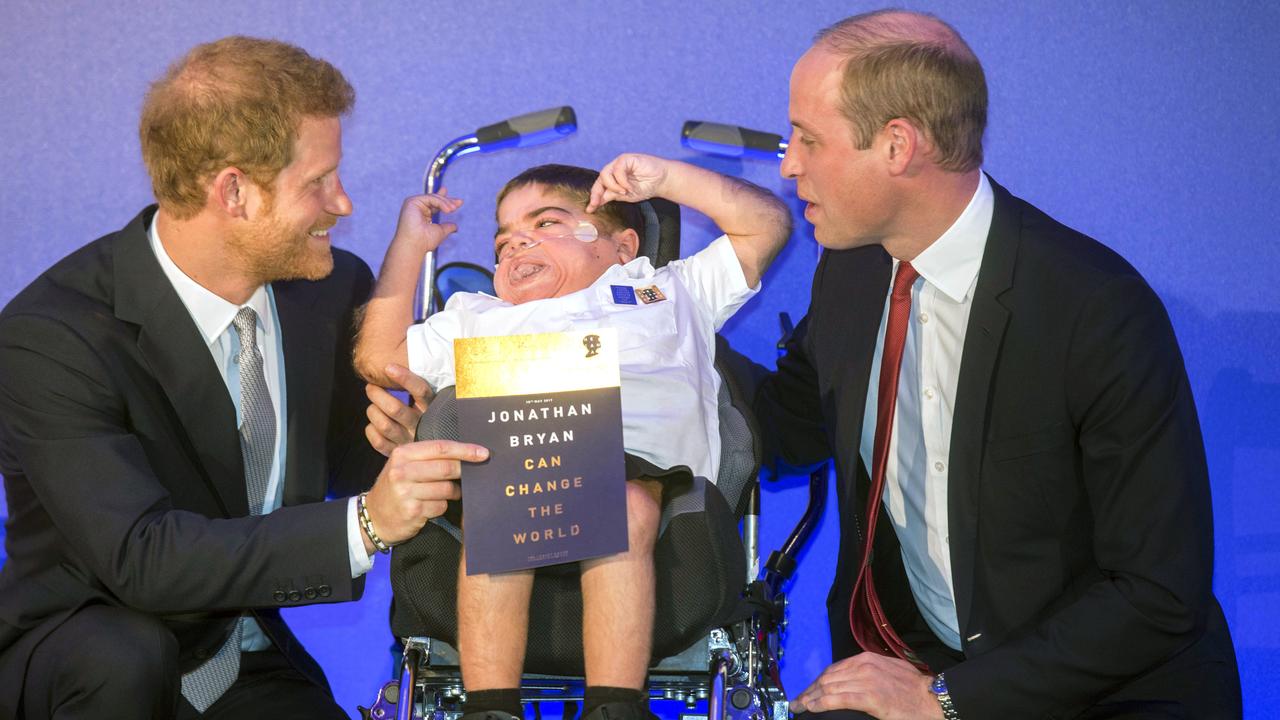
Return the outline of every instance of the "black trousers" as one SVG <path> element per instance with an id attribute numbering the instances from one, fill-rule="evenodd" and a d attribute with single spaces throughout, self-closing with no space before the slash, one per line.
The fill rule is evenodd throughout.
<path id="1" fill-rule="evenodd" d="M 28 720 L 68 720 L 116 718 L 203 720 L 306 718 L 345 720 L 350 717 L 336 705 L 329 691 L 304 678 L 277 649 L 242 654 L 240 676 L 228 691 L 201 716 L 180 694 L 180 676 L 177 670 L 178 642 L 156 617 L 124 608 L 97 605 L 83 608 L 41 642 L 32 655 L 27 671 L 19 717 Z"/>

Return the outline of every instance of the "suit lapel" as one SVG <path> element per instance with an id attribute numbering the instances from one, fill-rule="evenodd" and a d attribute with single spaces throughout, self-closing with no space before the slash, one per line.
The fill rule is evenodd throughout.
<path id="1" fill-rule="evenodd" d="M 957 612 L 962 637 L 968 632 L 973 595 L 977 537 L 981 464 L 984 450 L 991 382 L 1010 314 L 999 298 L 1011 286 L 1019 239 L 1019 219 L 1013 197 L 993 181 L 994 203 L 992 223 L 978 276 L 968 325 L 965 336 L 952 429 L 950 468 L 948 479 L 948 507 L 952 572 Z"/>
<path id="2" fill-rule="evenodd" d="M 892 274 L 892 258 L 878 245 L 845 252 L 852 262 L 833 264 L 833 271 L 827 280 L 848 284 L 848 305 L 835 311 L 847 314 L 847 322 L 828 323 L 834 328 L 849 327 L 848 336 L 838 339 L 844 346 L 837 356 L 846 359 L 840 384 L 838 420 L 843 424 L 837 430 L 839 454 L 844 456 L 843 463 L 846 471 L 839 473 L 845 483 L 846 498 L 856 499 L 855 506 L 860 517 L 865 514 L 864 501 L 868 488 L 857 488 L 857 471 L 865 408 L 869 390 L 870 375 L 880 322 Z M 865 256 L 855 258 L 853 254 Z"/>
<path id="3" fill-rule="evenodd" d="M 282 334 L 287 402 L 287 436 L 284 505 L 323 500 L 327 483 L 325 475 L 326 459 L 321 448 L 315 447 L 315 439 L 326 437 L 331 397 L 336 330 L 331 321 L 320 318 L 312 308 L 324 284 L 293 281 L 276 283 L 272 285 Z"/>
<path id="4" fill-rule="evenodd" d="M 217 499 L 224 517 L 246 516 L 248 510 L 240 444 L 236 428 L 235 407 L 209 350 L 185 306 L 164 274 L 148 240 L 147 228 L 155 209 L 150 207 L 123 230 L 115 244 L 113 266 L 117 318 L 140 325 L 138 348 L 178 416 L 205 480 Z"/>

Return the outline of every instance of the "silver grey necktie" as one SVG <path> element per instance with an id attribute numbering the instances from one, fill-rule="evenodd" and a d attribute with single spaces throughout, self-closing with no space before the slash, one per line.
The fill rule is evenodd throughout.
<path id="1" fill-rule="evenodd" d="M 239 429 L 249 511 L 255 516 L 262 513 L 274 451 L 276 428 L 274 409 L 265 378 L 262 355 L 256 344 L 257 315 L 250 307 L 242 307 L 232 322 L 239 337 L 240 348 L 236 361 L 239 367 L 242 423 Z M 226 691 L 238 678 L 244 618 L 242 616 L 226 641 L 213 657 L 181 678 L 182 694 L 201 714 Z"/>

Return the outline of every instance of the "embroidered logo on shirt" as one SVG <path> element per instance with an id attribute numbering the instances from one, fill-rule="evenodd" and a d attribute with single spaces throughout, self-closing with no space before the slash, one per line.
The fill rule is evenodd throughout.
<path id="1" fill-rule="evenodd" d="M 666 300 L 665 296 L 658 287 L 656 285 L 637 289 L 636 293 L 641 301 L 646 304 L 650 304 Z"/>
<path id="2" fill-rule="evenodd" d="M 611 285 L 612 298 L 615 304 L 622 304 L 637 305 L 636 292 L 632 287 L 624 285 Z"/>

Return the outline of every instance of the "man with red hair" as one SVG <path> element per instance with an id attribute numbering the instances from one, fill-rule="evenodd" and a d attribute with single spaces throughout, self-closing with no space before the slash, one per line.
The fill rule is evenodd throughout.
<path id="1" fill-rule="evenodd" d="M 8 561 L 0 571 L 0 716 L 24 718 L 176 717 L 275 718 L 346 718 L 332 699 L 323 673 L 281 620 L 280 608 L 358 598 L 376 545 L 406 540 L 457 496 L 458 461 L 482 457 L 475 446 L 441 443 L 400 446 L 385 465 L 364 437 L 366 392 L 349 365 L 353 313 L 371 292 L 372 274 L 356 256 L 330 247 L 329 231 L 353 209 L 337 173 L 341 154 L 340 117 L 351 109 L 355 93 L 334 66 L 284 42 L 232 37 L 196 47 L 151 88 L 142 112 L 140 141 L 159 205 L 145 209 L 123 229 L 82 247 L 39 277 L 0 313 L 0 459 L 9 507 Z M 411 428 L 417 413 L 405 407 L 398 420 Z M 388 409 L 390 397 L 372 388 L 369 395 Z M 389 453 L 387 432 L 370 431 Z"/>

